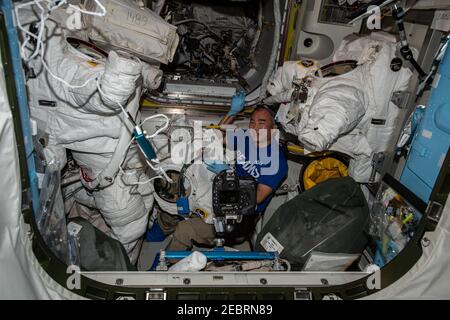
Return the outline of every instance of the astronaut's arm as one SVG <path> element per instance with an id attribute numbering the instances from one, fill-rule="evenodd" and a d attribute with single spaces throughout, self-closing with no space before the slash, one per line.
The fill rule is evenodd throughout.
<path id="1" fill-rule="evenodd" d="M 220 120 L 219 125 L 222 125 L 233 124 L 236 118 L 236 116 L 232 116 L 226 115 Z"/>
<path id="2" fill-rule="evenodd" d="M 273 189 L 271 187 L 261 183 L 258 183 L 257 186 L 256 194 L 256 198 L 257 204 L 259 204 L 266 200 L 266 199 L 273 191 Z"/>

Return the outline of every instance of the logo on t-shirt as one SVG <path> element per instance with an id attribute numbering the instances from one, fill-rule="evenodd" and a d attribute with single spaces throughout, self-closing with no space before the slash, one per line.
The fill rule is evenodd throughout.
<path id="1" fill-rule="evenodd" d="M 258 160 L 257 163 L 252 162 L 246 159 L 245 155 L 239 150 L 237 150 L 237 163 L 241 165 L 242 169 L 245 171 L 254 178 L 257 179 L 260 177 L 260 174 L 258 166 L 262 165 L 261 164 Z"/>

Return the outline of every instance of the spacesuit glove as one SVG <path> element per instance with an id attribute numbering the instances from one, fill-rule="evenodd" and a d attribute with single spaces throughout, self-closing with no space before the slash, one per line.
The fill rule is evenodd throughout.
<path id="1" fill-rule="evenodd" d="M 225 170 L 229 170 L 230 168 L 230 166 L 222 161 L 210 160 L 205 160 L 204 162 L 208 170 L 216 174 L 218 174 L 223 171 Z"/>
<path id="2" fill-rule="evenodd" d="M 100 82 L 102 98 L 106 103 L 113 105 L 118 103 L 125 104 L 128 99 L 136 90 L 136 83 L 142 72 L 142 65 L 140 61 L 134 60 L 119 56 L 116 52 L 111 51 L 105 65 L 105 70 L 100 79 Z"/>
<path id="3" fill-rule="evenodd" d="M 144 62 L 142 62 L 142 69 L 143 83 L 145 88 L 152 89 L 157 89 L 160 85 L 162 80 L 163 72 L 158 68 L 157 67 Z"/>
<path id="4" fill-rule="evenodd" d="M 245 92 L 243 91 L 238 91 L 232 98 L 231 105 L 230 109 L 228 113 L 228 116 L 234 116 L 241 112 L 243 110 L 245 103 Z"/>
<path id="5" fill-rule="evenodd" d="M 293 88 L 282 92 L 273 96 L 268 97 L 263 100 L 264 103 L 266 104 L 283 103 L 287 103 L 292 101 L 292 95 L 294 91 L 294 89 Z"/>

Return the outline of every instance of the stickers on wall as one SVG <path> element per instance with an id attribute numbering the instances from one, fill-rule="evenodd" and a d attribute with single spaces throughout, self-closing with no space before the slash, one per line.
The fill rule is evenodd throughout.
<path id="1" fill-rule="evenodd" d="M 450 10 L 436 10 L 435 13 L 433 21 L 431 27 L 433 29 L 439 30 L 445 32 L 446 32 L 450 31 Z"/>

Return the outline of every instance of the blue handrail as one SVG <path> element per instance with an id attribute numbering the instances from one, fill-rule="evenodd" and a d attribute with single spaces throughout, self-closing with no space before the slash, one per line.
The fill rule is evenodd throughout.
<path id="1" fill-rule="evenodd" d="M 30 117 L 29 113 L 27 95 L 21 59 L 19 44 L 19 39 L 13 16 L 14 12 L 12 0 L 0 0 L 0 7 L 3 13 L 6 25 L 8 42 L 12 61 L 12 66 L 16 90 L 16 94 L 17 98 L 25 149 L 27 163 L 27 167 L 30 187 L 29 191 L 32 204 L 33 211 L 35 215 L 39 213 L 39 192 L 34 155 L 34 149 L 31 131 Z"/>

